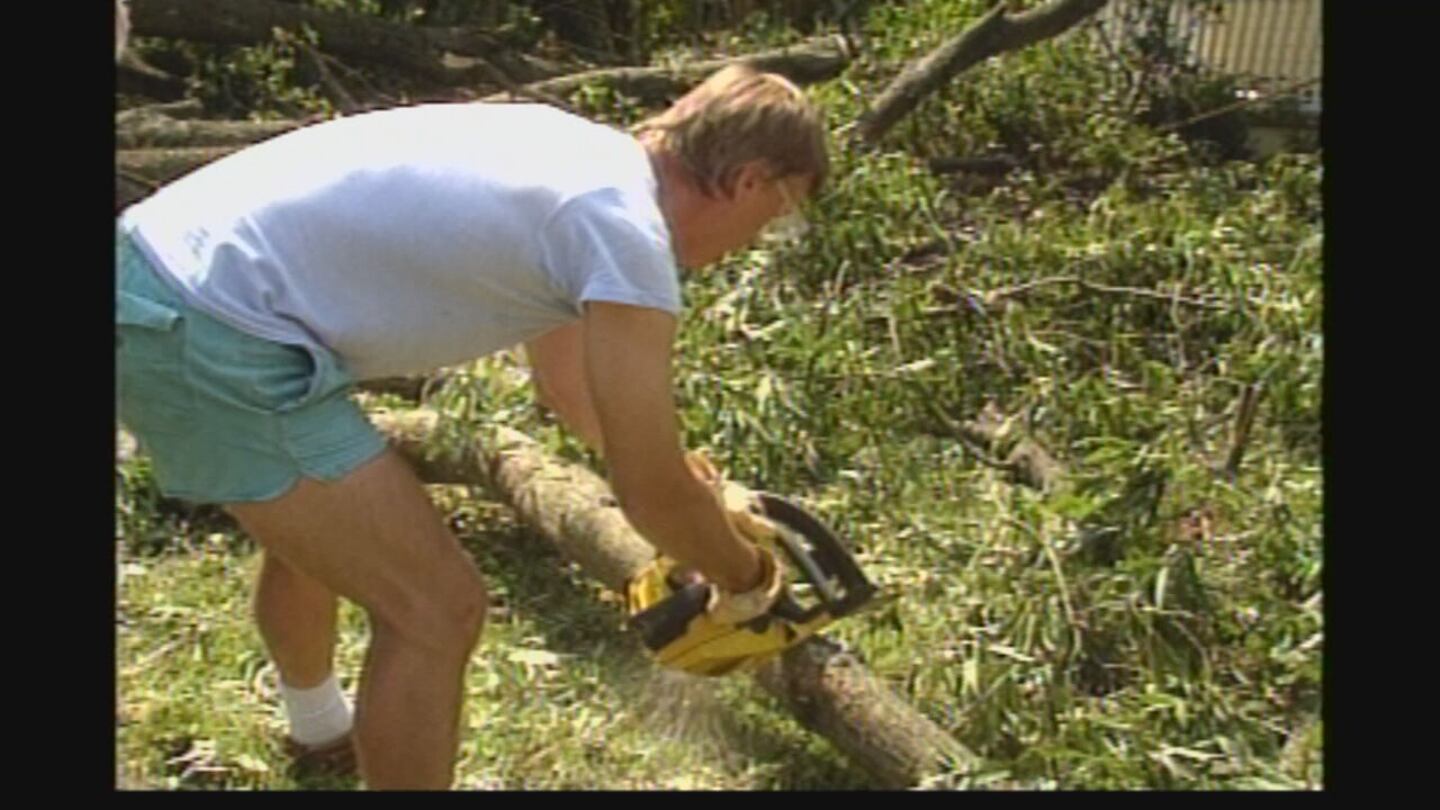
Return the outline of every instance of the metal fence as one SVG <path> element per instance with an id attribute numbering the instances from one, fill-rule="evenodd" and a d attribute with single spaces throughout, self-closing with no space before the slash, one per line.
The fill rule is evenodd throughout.
<path id="1" fill-rule="evenodd" d="M 1294 96 L 1302 111 L 1318 113 L 1320 109 L 1322 68 L 1322 0 L 1222 0 L 1218 3 L 1194 3 L 1177 0 L 1168 4 L 1170 29 L 1185 39 L 1190 57 L 1203 66 L 1242 79 L 1249 94 Z M 1101 14 L 1102 26 L 1117 33 L 1137 19 L 1147 6 L 1156 7 L 1154 0 L 1113 0 Z"/>

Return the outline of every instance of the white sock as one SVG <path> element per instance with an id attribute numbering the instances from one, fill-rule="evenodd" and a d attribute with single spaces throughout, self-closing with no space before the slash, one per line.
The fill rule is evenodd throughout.
<path id="1" fill-rule="evenodd" d="M 294 689 L 281 682 L 279 688 L 290 725 L 290 735 L 296 742 L 306 746 L 317 746 L 336 740 L 351 730 L 353 723 L 351 708 L 333 672 L 325 681 L 315 687 L 307 689 Z"/>

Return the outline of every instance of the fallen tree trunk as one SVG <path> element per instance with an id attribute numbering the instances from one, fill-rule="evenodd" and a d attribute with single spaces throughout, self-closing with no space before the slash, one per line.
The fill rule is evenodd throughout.
<path id="1" fill-rule="evenodd" d="M 1000 3 L 973 26 L 906 68 L 882 93 L 875 103 L 859 120 L 857 131 L 863 141 L 874 144 L 924 98 L 958 74 L 990 57 L 1027 46 L 1057 36 L 1100 10 L 1109 0 L 1055 0 L 1049 4 L 1018 15 L 1005 15 L 1006 3 Z"/>
<path id="2" fill-rule="evenodd" d="M 534 441 L 512 430 L 498 429 L 460 451 L 442 451 L 433 446 L 439 417 L 432 411 L 372 412 L 372 420 L 415 465 L 419 475 L 428 482 L 473 484 L 488 488 L 593 577 L 615 592 L 654 555 L 654 549 L 630 527 L 604 481 L 589 470 L 547 458 Z M 757 682 L 789 709 L 804 726 L 823 736 L 887 788 L 906 788 L 972 772 L 980 760 L 946 732 L 899 698 L 852 654 L 831 641 L 814 637 L 757 672 Z"/>
<path id="3" fill-rule="evenodd" d="M 479 29 L 426 27 L 396 23 L 368 15 L 328 11 L 270 0 L 131 0 L 132 35 L 170 38 L 215 44 L 252 45 L 270 42 L 275 28 L 296 34 L 306 27 L 317 34 L 319 50 L 352 60 L 389 65 L 450 86 L 485 80 L 486 74 L 479 63 L 486 60 L 517 80 L 530 81 L 555 73 L 554 67 L 534 58 L 509 52 L 495 36 Z"/>
<path id="4" fill-rule="evenodd" d="M 177 101 L 130 108 L 116 113 L 115 120 L 117 128 L 128 126 L 143 120 L 161 117 L 177 120 L 200 118 L 204 112 L 203 104 L 195 99 L 183 99 Z"/>
<path id="5" fill-rule="evenodd" d="M 498 93 L 483 99 L 487 101 L 504 101 L 527 95 L 564 107 L 564 103 L 554 98 L 588 83 L 602 83 L 649 103 L 661 102 L 728 64 L 745 63 L 781 74 L 801 85 L 833 78 L 843 70 L 854 55 L 841 37 L 819 38 L 794 46 L 728 59 L 701 61 L 676 69 L 660 67 L 637 67 L 588 71 L 517 87 L 511 92 Z M 241 121 L 179 121 L 160 115 L 136 114 L 117 119 L 117 148 L 127 150 L 163 148 L 172 149 L 250 144 L 299 127 L 308 122 L 293 120 L 255 122 Z M 202 164 L 189 161 L 202 159 L 204 153 L 196 151 L 186 155 L 129 156 L 127 160 L 139 163 L 157 161 L 170 165 L 187 164 L 190 170 Z M 132 166 L 132 171 L 149 176 L 143 168 Z"/>
<path id="6" fill-rule="evenodd" d="M 116 155 L 117 180 L 115 204 L 117 210 L 134 203 L 156 190 L 161 186 L 199 167 L 240 149 L 243 145 L 220 146 L 178 149 L 147 149 L 117 150 Z"/>
<path id="7" fill-rule="evenodd" d="M 241 122 L 194 121 L 181 122 L 139 113 L 117 119 L 117 209 L 134 203 L 163 184 L 246 145 L 301 126 L 305 121 Z M 603 82 L 648 104 L 661 102 L 727 65 L 741 62 L 784 75 L 801 85 L 830 79 L 842 72 L 854 55 L 842 37 L 825 37 L 788 47 L 725 59 L 696 62 L 680 68 L 626 68 L 579 73 L 515 88 L 518 94 L 549 96 L 564 94 L 588 82 Z M 273 0 L 205 0 L 209 2 L 269 2 Z M 505 100 L 513 94 L 503 93 L 483 100 Z"/>
<path id="8" fill-rule="evenodd" d="M 245 145 L 258 142 L 301 126 L 307 122 L 290 120 L 253 122 L 249 121 L 177 120 L 163 115 L 133 116 L 122 123 L 117 120 L 116 147 L 124 150 Z"/>
<path id="9" fill-rule="evenodd" d="M 243 145 L 221 146 L 169 149 L 123 149 L 116 152 L 117 167 L 147 180 L 164 183 L 240 149 Z"/>
<path id="10" fill-rule="evenodd" d="M 676 67 L 629 67 L 600 69 L 557 77 L 525 85 L 521 90 L 559 95 L 572 92 L 587 84 L 601 84 L 648 104 L 660 103 L 680 93 L 719 69 L 737 63 L 750 64 L 763 71 L 779 73 L 799 85 L 807 85 L 833 78 L 841 73 L 854 57 L 853 50 L 841 36 L 816 38 L 787 47 L 728 58 L 699 61 Z M 513 94 L 506 92 L 485 97 L 487 101 L 511 100 Z"/>

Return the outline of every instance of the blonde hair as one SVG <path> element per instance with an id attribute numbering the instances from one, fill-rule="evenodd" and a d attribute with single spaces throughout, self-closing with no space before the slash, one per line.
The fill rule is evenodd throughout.
<path id="1" fill-rule="evenodd" d="M 702 191 L 712 196 L 716 189 L 731 193 L 740 166 L 755 159 L 764 161 L 777 178 L 798 175 L 811 177 L 811 194 L 819 191 L 829 172 L 825 130 L 820 113 L 799 88 L 782 76 L 742 64 L 722 68 L 673 104 L 669 109 L 636 125 L 635 134 L 655 133 L 663 147 L 688 168 Z"/>

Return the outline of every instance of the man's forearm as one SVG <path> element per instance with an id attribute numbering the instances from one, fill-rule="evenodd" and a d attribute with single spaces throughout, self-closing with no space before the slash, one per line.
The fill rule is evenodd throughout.
<path id="1" fill-rule="evenodd" d="M 697 480 L 693 486 L 685 486 L 672 496 L 664 498 L 644 498 L 641 503 L 624 504 L 627 518 L 641 534 L 667 556 L 684 565 L 695 568 L 707 578 L 732 592 L 744 592 L 758 585 L 762 574 L 758 553 L 753 546 L 736 535 L 711 491 Z"/>

